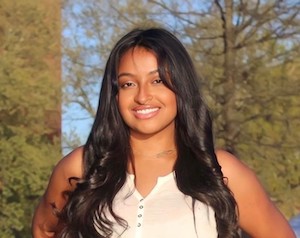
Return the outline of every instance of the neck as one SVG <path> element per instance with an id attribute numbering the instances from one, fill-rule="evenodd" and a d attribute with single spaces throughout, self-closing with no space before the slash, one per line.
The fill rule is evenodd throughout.
<path id="1" fill-rule="evenodd" d="M 148 152 L 147 149 L 145 149 L 142 151 L 138 151 L 134 150 L 132 151 L 134 159 L 135 158 L 150 158 L 157 159 L 161 158 L 170 157 L 176 154 L 176 149 L 174 148 L 170 148 L 172 149 L 166 149 L 159 152 L 151 153 Z"/>
<path id="2" fill-rule="evenodd" d="M 141 157 L 150 158 L 148 157 L 157 158 L 161 158 L 176 154 L 176 146 L 175 139 L 173 135 L 174 140 L 169 138 L 173 138 L 171 137 L 153 137 L 145 138 L 141 140 L 140 138 L 131 137 L 130 142 L 131 149 L 132 151 L 132 155 L 137 158 Z"/>

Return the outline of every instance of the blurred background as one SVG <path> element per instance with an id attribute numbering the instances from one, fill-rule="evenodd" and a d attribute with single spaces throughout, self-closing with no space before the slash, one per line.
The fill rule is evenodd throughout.
<path id="1" fill-rule="evenodd" d="M 170 30 L 185 44 L 193 59 L 202 83 L 201 89 L 213 115 L 216 145 L 235 154 L 256 172 L 272 199 L 294 227 L 299 227 L 300 200 L 300 3 L 296 0 L 252 0 L 248 1 L 236 0 L 187 0 L 183 1 L 175 0 L 121 0 L 88 0 L 84 1 L 74 0 L 0 0 L 0 193 L 1 197 L 0 212 L 0 237 L 6 238 L 15 237 L 25 238 L 30 237 L 30 225 L 33 211 L 45 189 L 52 170 L 56 162 L 78 145 L 84 144 L 89 132 L 96 110 L 103 71 L 109 53 L 117 39 L 130 29 L 137 27 L 161 26 Z"/>

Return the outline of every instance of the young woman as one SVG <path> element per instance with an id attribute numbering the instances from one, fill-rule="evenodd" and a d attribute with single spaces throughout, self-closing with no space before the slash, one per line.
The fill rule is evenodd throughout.
<path id="1" fill-rule="evenodd" d="M 158 238 L 239 237 L 239 227 L 254 237 L 290 238 L 295 237 L 286 220 L 270 201 L 261 185 L 252 171 L 232 155 L 224 151 L 215 151 L 212 133 L 212 125 L 208 110 L 199 91 L 198 79 L 192 62 L 186 50 L 174 35 L 163 29 L 138 29 L 130 32 L 119 40 L 112 51 L 107 63 L 101 90 L 98 111 L 89 137 L 85 146 L 75 150 L 60 161 L 53 171 L 48 187 L 37 208 L 33 221 L 33 238 L 52 237 L 95 237 Z"/>

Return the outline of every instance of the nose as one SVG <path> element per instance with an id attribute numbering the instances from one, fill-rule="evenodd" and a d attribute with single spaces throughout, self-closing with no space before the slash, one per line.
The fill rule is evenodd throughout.
<path id="1" fill-rule="evenodd" d="M 146 86 L 140 86 L 138 89 L 134 99 L 136 103 L 143 105 L 150 102 L 153 98 L 153 96 L 151 90 Z"/>

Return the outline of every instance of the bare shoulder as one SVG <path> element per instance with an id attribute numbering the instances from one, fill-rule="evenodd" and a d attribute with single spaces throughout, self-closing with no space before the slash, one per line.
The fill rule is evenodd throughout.
<path id="1" fill-rule="evenodd" d="M 254 172 L 244 163 L 235 156 L 223 150 L 217 150 L 216 155 L 219 163 L 222 168 L 224 179 L 229 188 L 232 192 L 237 203 L 239 215 L 239 223 L 240 227 L 253 237 L 269 237 L 278 238 L 283 237 L 290 238 L 294 238 L 295 236 L 286 219 L 271 201 L 263 186 Z"/>
<path id="2" fill-rule="evenodd" d="M 50 178 L 48 186 L 45 195 L 47 199 L 57 199 L 56 204 L 60 209 L 64 205 L 64 201 L 62 201 L 63 197 L 65 191 L 70 191 L 75 188 L 75 184 L 71 178 L 81 178 L 82 176 L 83 167 L 82 163 L 83 159 L 83 147 L 78 147 L 58 162 L 54 169 Z"/>
<path id="3" fill-rule="evenodd" d="M 65 202 L 64 196 L 64 192 L 73 190 L 75 187 L 75 185 L 70 178 L 81 178 L 82 176 L 83 167 L 82 163 L 83 159 L 83 147 L 78 147 L 59 161 L 53 170 L 45 193 L 43 198 L 50 203 L 55 203 L 55 206 L 59 209 L 63 207 Z"/>
<path id="4" fill-rule="evenodd" d="M 62 159 L 59 162 L 55 167 L 53 173 L 61 173 L 61 174 L 65 179 L 69 179 L 71 177 L 75 177 L 80 178 L 82 177 L 83 167 L 83 163 L 82 165 L 83 159 L 83 147 L 78 147 L 67 155 Z"/>
<path id="5" fill-rule="evenodd" d="M 83 148 L 79 147 L 60 160 L 57 165 L 53 168 L 52 174 L 49 180 L 47 188 L 44 195 L 43 195 L 39 204 L 35 211 L 32 223 L 32 233 L 34 238 L 44 237 L 48 237 L 48 235 L 53 234 L 58 230 L 58 220 L 57 213 L 65 206 L 67 199 L 66 192 L 74 190 L 76 185 L 76 181 L 72 182 L 71 178 L 81 178 L 83 169 L 82 163 L 83 157 Z"/>
<path id="6" fill-rule="evenodd" d="M 222 171 L 224 175 L 228 180 L 229 183 L 235 181 L 231 181 L 235 178 L 239 178 L 242 173 L 244 178 L 246 176 L 250 178 L 255 177 L 255 173 L 245 164 L 235 156 L 232 154 L 224 150 L 217 150 L 216 153 L 217 158 L 219 163 L 222 168 Z"/>

